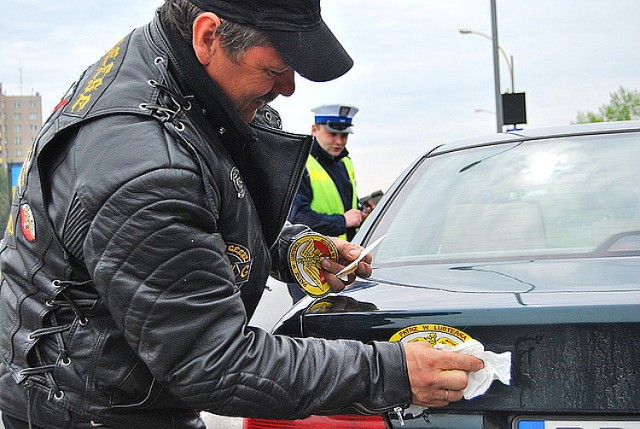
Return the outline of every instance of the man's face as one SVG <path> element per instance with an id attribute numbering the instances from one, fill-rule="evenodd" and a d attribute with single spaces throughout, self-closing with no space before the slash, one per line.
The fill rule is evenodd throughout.
<path id="1" fill-rule="evenodd" d="M 294 72 L 284 61 L 275 49 L 271 46 L 263 47 L 252 47 L 247 50 L 238 62 L 234 62 L 220 46 L 218 46 L 213 57 L 213 61 L 206 66 L 207 72 L 217 83 L 233 103 L 236 109 L 247 122 L 251 121 L 259 108 L 273 100 L 279 95 L 290 96 L 295 91 Z"/>
<path id="2" fill-rule="evenodd" d="M 347 143 L 349 134 L 347 133 L 338 133 L 327 130 L 323 124 L 314 124 L 312 127 L 312 133 L 321 147 L 333 157 L 338 156 L 344 149 Z"/>

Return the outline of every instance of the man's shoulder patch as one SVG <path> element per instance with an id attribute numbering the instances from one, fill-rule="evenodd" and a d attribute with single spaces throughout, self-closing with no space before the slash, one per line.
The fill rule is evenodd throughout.
<path id="1" fill-rule="evenodd" d="M 127 46 L 131 35 L 129 35 L 122 39 L 102 57 L 99 61 L 94 64 L 86 71 L 73 96 L 66 104 L 64 108 L 64 113 L 71 116 L 81 117 L 85 117 L 99 98 L 109 85 L 115 78 L 119 69 L 123 62 Z"/>
<path id="2" fill-rule="evenodd" d="M 239 244 L 233 243 L 225 243 L 226 245 L 225 253 L 229 259 L 231 264 L 231 268 L 235 276 L 235 284 L 240 285 L 248 281 L 250 274 L 253 259 L 252 259 L 250 251 L 245 247 Z"/>

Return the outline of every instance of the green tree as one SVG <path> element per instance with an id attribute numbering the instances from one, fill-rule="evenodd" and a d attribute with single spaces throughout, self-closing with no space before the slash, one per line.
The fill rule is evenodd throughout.
<path id="1" fill-rule="evenodd" d="M 612 121 L 623 121 L 627 120 L 640 119 L 640 91 L 628 90 L 621 87 L 616 92 L 610 93 L 610 104 L 604 104 L 599 108 L 598 113 L 590 112 L 579 112 L 577 116 L 577 123 L 584 123 Z"/>

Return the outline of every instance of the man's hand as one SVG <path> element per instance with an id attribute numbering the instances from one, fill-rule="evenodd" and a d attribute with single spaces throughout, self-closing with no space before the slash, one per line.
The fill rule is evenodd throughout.
<path id="1" fill-rule="evenodd" d="M 454 352 L 444 351 L 435 349 L 425 342 L 410 342 L 403 345 L 406 357 L 408 373 L 414 404 L 425 407 L 441 407 L 453 402 L 458 401 L 463 398 L 463 391 L 466 387 L 468 382 L 468 373 L 478 371 L 484 367 L 483 361 L 473 356 L 459 354 Z"/>
<path id="2" fill-rule="evenodd" d="M 327 259 L 322 262 L 322 267 L 327 275 L 327 281 L 334 292 L 338 292 L 344 289 L 346 285 L 353 283 L 356 277 L 366 278 L 370 276 L 372 272 L 371 264 L 372 260 L 372 256 L 368 254 L 358 263 L 358 267 L 354 273 L 348 275 L 348 281 L 345 282 L 334 275 L 351 262 L 359 257 L 364 248 L 360 246 L 335 237 L 329 237 L 334 243 L 338 249 L 338 263 Z"/>

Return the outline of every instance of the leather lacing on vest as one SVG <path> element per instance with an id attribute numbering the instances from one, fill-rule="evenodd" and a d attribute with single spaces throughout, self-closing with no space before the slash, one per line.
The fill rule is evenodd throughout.
<path id="1" fill-rule="evenodd" d="M 205 191 L 208 197 L 207 204 L 214 200 L 214 191 L 211 185 L 205 178 L 205 173 L 207 168 L 203 159 L 203 154 L 183 135 L 185 130 L 185 124 L 179 120 L 179 117 L 193 108 L 192 100 L 196 101 L 194 95 L 184 95 L 180 94 L 175 83 L 171 77 L 167 69 L 167 64 L 164 58 L 158 57 L 153 61 L 162 75 L 163 83 L 152 79 L 148 80 L 147 83 L 158 90 L 160 94 L 157 103 L 140 103 L 139 108 L 146 111 L 150 111 L 151 115 L 165 124 L 170 124 L 171 126 L 167 128 L 194 156 L 198 163 L 200 169 L 203 173 L 203 183 Z M 210 207 L 211 211 L 216 211 L 215 207 Z"/>
<path id="2" fill-rule="evenodd" d="M 47 386 L 49 390 L 48 399 L 61 400 L 65 397 L 64 392 L 54 378 L 53 372 L 58 365 L 67 366 L 72 363 L 62 334 L 70 330 L 77 324 L 84 326 L 90 321 L 86 316 L 86 311 L 92 309 L 98 301 L 98 297 L 94 298 L 80 298 L 74 297 L 73 289 L 94 284 L 91 280 L 82 281 L 62 280 L 53 280 L 51 284 L 54 289 L 53 297 L 45 302 L 45 306 L 49 309 L 43 320 L 43 327 L 35 330 L 29 334 L 29 339 L 37 341 L 33 347 L 35 355 L 35 362 L 34 366 L 20 370 L 18 375 L 29 379 L 29 381 Z M 170 131 L 175 131 L 179 139 L 194 154 L 204 172 L 205 167 L 202 157 L 195 147 L 180 134 L 185 130 L 185 124 L 178 119 L 182 114 L 192 109 L 191 96 L 183 96 L 176 90 L 171 88 L 170 78 L 166 68 L 166 61 L 159 56 L 154 62 L 161 72 L 164 82 L 159 82 L 152 79 L 148 80 L 147 84 L 157 89 L 159 93 L 157 103 L 141 103 L 138 108 L 150 112 L 153 117 L 168 125 Z M 53 338 L 58 351 L 58 357 L 55 362 L 46 362 L 39 340 L 48 337 Z M 203 178 L 205 189 L 209 197 L 209 201 L 213 201 L 213 191 L 210 184 Z M 61 312 L 69 312 L 73 313 L 73 319 L 66 323 L 60 323 L 60 319 L 69 321 L 69 317 L 62 317 Z M 104 426 L 103 424 L 91 421 L 91 426 Z M 31 427 L 30 405 L 28 411 L 29 426 Z M 73 255 L 82 261 L 81 255 Z"/>
<path id="3" fill-rule="evenodd" d="M 37 341 L 33 346 L 37 366 L 23 369 L 19 372 L 19 376 L 29 377 L 34 375 L 43 377 L 34 381 L 49 386 L 49 399 L 61 400 L 65 395 L 53 376 L 53 372 L 58 362 L 64 366 L 71 365 L 71 360 L 62 333 L 71 330 L 75 323 L 85 327 L 89 320 L 85 315 L 86 310 L 91 309 L 96 303 L 98 299 L 82 299 L 72 298 L 67 288 L 72 287 L 79 287 L 91 284 L 92 280 L 80 281 L 53 280 L 54 294 L 53 298 L 46 301 L 45 305 L 50 311 L 44 316 L 43 327 L 35 330 L 28 335 L 29 339 Z M 59 353 L 57 362 L 46 362 L 38 340 L 45 337 L 53 337 Z M 71 322 L 60 324 L 59 320 L 61 312 L 71 311 L 75 317 Z"/>
<path id="4" fill-rule="evenodd" d="M 188 98 L 193 98 L 193 96 L 183 96 L 166 85 L 155 80 L 151 79 L 146 82 L 151 86 L 159 90 L 165 97 L 159 97 L 159 103 L 142 103 L 138 106 L 143 110 L 149 110 L 153 116 L 159 119 L 163 122 L 171 122 L 175 127 L 178 132 L 184 130 L 184 124 L 175 119 L 182 111 L 191 111 L 192 105 Z M 166 80 L 168 76 L 164 59 L 158 56 L 154 62 Z"/>

